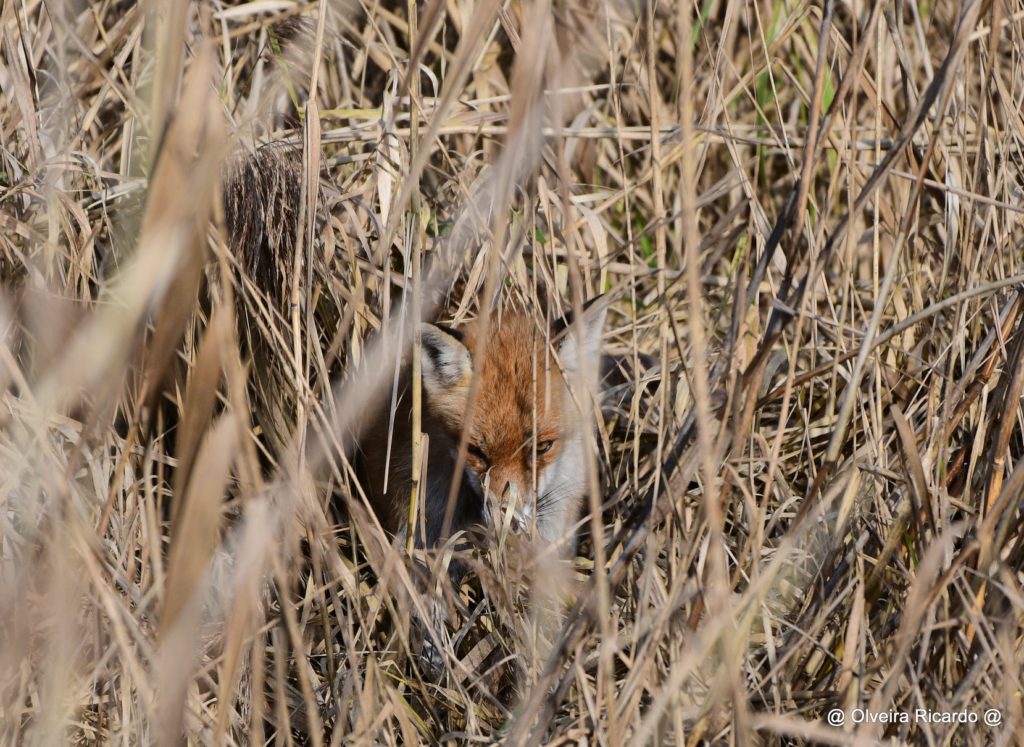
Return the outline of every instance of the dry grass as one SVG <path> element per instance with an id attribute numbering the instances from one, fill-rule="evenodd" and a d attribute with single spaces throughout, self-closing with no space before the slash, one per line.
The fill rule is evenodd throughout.
<path id="1" fill-rule="evenodd" d="M 1024 4 L 1018 0 L 874 4 L 494 2 L 402 3 L 38 2 L 2 3 L 0 43 L 0 743 L 244 743 L 459 743 L 1012 744 L 1022 737 L 1024 413 L 1024 254 L 1021 250 Z M 592 450 L 598 480 L 572 572 L 530 556 L 510 538 L 408 557 L 368 514 L 345 455 L 361 413 L 388 393 L 411 319 L 438 314 L 457 323 L 514 300 L 555 315 L 602 291 L 613 296 L 606 346 L 624 372 Z M 1002 725 L 926 723 L 914 711 L 983 713 L 996 708 Z M 424 665 L 422 637 L 441 607 L 440 672 Z M 454 552 L 472 569 L 456 592 L 440 581 Z M 852 723 L 855 709 L 908 714 L 909 723 Z M 841 728 L 827 723 L 833 708 L 848 716 Z"/>

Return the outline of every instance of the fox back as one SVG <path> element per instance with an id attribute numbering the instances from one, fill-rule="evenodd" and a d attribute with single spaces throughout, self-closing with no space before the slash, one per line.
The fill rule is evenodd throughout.
<path id="1" fill-rule="evenodd" d="M 421 428 L 429 439 L 421 517 L 415 530 L 418 544 L 434 545 L 447 531 L 457 531 L 475 524 L 510 522 L 516 531 L 533 532 L 544 543 L 564 542 L 566 548 L 572 548 L 572 531 L 586 487 L 587 408 L 591 406 L 589 389 L 596 384 L 601 354 L 600 341 L 607 310 L 606 300 L 601 299 L 585 308 L 580 318 L 549 330 L 541 329 L 532 317 L 520 312 L 509 313 L 483 336 L 474 326 L 461 331 L 423 324 L 421 366 L 425 404 Z M 361 444 L 360 476 L 376 513 L 387 531 L 405 534 L 411 483 L 411 412 L 409 391 L 403 391 L 391 432 L 390 460 L 386 456 L 389 418 L 378 418 Z M 453 505 L 448 502 L 457 467 L 459 446 L 464 434 L 468 445 Z"/>

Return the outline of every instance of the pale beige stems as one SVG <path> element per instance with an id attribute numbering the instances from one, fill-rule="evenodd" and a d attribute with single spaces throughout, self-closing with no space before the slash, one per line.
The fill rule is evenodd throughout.
<path id="1" fill-rule="evenodd" d="M 422 471 L 423 438 L 422 429 L 422 382 L 421 361 L 422 339 L 419 322 L 422 297 L 420 271 L 421 231 L 420 210 L 420 194 L 417 174 L 411 174 L 410 195 L 410 210 L 407 217 L 411 244 L 408 248 L 408 258 L 411 263 L 409 270 L 413 295 L 414 333 L 412 352 L 412 436 L 411 440 L 412 458 L 412 478 L 410 490 L 406 539 L 406 551 L 410 556 L 414 550 Z M 420 90 L 417 58 L 413 57 L 406 77 L 409 82 L 410 122 L 409 158 L 411 163 L 415 161 L 418 151 L 418 114 Z M 418 29 L 418 18 L 415 0 L 408 0 L 409 38 L 411 43 L 416 40 Z"/>
<path id="2" fill-rule="evenodd" d="M 852 416 L 856 397 L 860 390 L 860 383 L 868 357 L 877 336 L 882 316 L 889 302 L 890 295 L 910 229 L 908 221 L 905 217 L 894 242 L 894 246 L 870 320 L 863 337 L 860 349 L 843 395 L 841 406 L 825 457 L 825 464 L 836 464 Z M 934 100 L 935 112 L 944 112 L 947 106 L 952 85 L 964 56 L 970 31 L 976 25 L 981 3 L 975 2 L 966 7 L 959 21 L 957 37 L 951 42 L 947 60 L 944 64 L 946 71 L 942 86 Z M 911 195 L 919 194 L 922 187 L 925 170 L 931 156 L 931 149 L 935 141 L 933 137 L 921 166 Z M 919 106 L 926 106 L 923 99 Z"/>
<path id="3" fill-rule="evenodd" d="M 317 102 L 318 72 L 320 64 L 326 12 L 322 5 L 319 10 L 317 32 L 310 74 L 309 92 L 304 114 L 303 149 L 303 178 L 290 287 L 290 317 L 293 340 L 293 359 L 296 399 L 296 476 L 300 475 L 304 463 L 308 386 L 307 365 L 311 357 L 307 338 L 305 357 L 302 351 L 303 339 L 300 310 L 305 307 L 307 318 L 311 316 L 311 283 L 300 283 L 301 270 L 305 264 L 307 275 L 311 276 L 312 261 L 304 261 L 304 256 L 312 257 L 318 196 L 321 138 L 320 117 Z"/>
<path id="4" fill-rule="evenodd" d="M 414 336 L 412 362 L 412 476 L 409 501 L 406 538 L 406 553 L 411 555 L 415 545 L 414 541 L 422 474 L 422 446 L 424 439 L 421 429 L 422 423 L 422 382 L 420 353 L 422 345 L 420 329 L 417 324 Z"/>
<path id="5" fill-rule="evenodd" d="M 408 177 L 401 185 L 394 203 L 395 207 L 400 208 L 418 191 L 418 179 L 436 145 L 440 125 L 455 102 L 464 83 L 472 71 L 472 61 L 476 57 L 484 39 L 484 31 L 493 24 L 498 5 L 497 0 L 486 0 L 475 7 L 467 35 L 460 39 L 454 59 L 449 70 L 444 91 L 436 109 L 435 117 L 426 135 L 418 142 L 420 146 L 411 158 Z M 385 227 L 378 243 L 379 251 L 391 245 L 396 227 L 393 221 L 384 221 Z"/>
<path id="6" fill-rule="evenodd" d="M 148 4 L 147 13 L 150 21 L 155 21 L 153 37 L 156 41 L 156 66 L 152 86 L 150 131 L 153 135 L 151 141 L 150 162 L 155 163 L 158 151 L 164 142 L 162 136 L 169 113 L 178 99 L 178 89 L 184 64 L 183 59 L 186 25 L 190 3 L 186 0 L 174 0 L 170 2 L 152 0 Z"/>

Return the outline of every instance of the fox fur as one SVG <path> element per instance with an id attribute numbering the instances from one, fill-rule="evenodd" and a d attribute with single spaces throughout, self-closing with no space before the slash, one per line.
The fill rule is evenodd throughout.
<path id="1" fill-rule="evenodd" d="M 514 530 L 530 534 L 545 545 L 557 542 L 568 551 L 574 546 L 573 530 L 587 486 L 586 451 L 590 391 L 597 383 L 608 300 L 600 298 L 586 306 L 580 316 L 544 331 L 531 316 L 516 310 L 493 322 L 484 338 L 474 324 L 459 330 L 428 324 L 421 325 L 421 365 L 424 399 L 422 430 L 429 440 L 420 517 L 414 530 L 418 545 L 432 546 L 452 533 L 477 525 L 495 524 L 511 519 Z M 387 416 L 376 420 L 360 443 L 359 470 L 362 486 L 384 528 L 397 535 L 406 534 L 412 477 L 411 448 L 411 397 L 406 376 L 392 427 Z M 453 506 L 447 505 L 457 467 L 460 439 L 465 435 L 468 445 Z M 386 443 L 391 428 L 390 460 Z"/>

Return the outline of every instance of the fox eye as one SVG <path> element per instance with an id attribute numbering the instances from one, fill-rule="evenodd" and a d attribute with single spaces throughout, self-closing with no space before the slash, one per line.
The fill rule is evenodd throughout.
<path id="1" fill-rule="evenodd" d="M 549 440 L 537 442 L 536 453 L 538 456 L 543 455 L 549 452 L 553 447 L 555 441 Z"/>
<path id="2" fill-rule="evenodd" d="M 476 460 L 481 462 L 486 465 L 488 465 L 489 461 L 485 453 L 475 444 L 469 443 L 467 449 L 469 456 Z"/>

